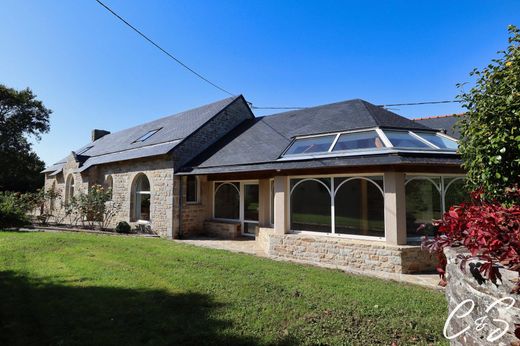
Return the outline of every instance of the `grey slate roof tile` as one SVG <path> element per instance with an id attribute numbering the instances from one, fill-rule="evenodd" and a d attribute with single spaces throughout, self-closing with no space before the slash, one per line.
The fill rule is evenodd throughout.
<path id="1" fill-rule="evenodd" d="M 414 121 L 419 124 L 421 124 L 437 130 L 442 130 L 446 131 L 446 134 L 457 139 L 461 138 L 460 137 L 460 132 L 457 123 L 460 119 L 465 116 L 461 114 L 452 114 L 454 115 L 440 116 L 425 118 L 415 119 Z"/>
<path id="2" fill-rule="evenodd" d="M 82 156 L 89 157 L 82 168 L 86 166 L 103 163 L 150 156 L 165 154 L 184 139 L 241 96 L 227 98 L 210 104 L 199 107 L 173 115 L 165 117 L 140 125 L 120 131 L 109 134 L 99 139 L 80 148 L 75 152 L 82 152 Z M 43 172 L 55 171 L 62 168 L 67 159 L 67 157 L 47 168 Z M 135 142 L 135 140 L 148 132 L 159 128 L 162 129 L 143 142 Z M 89 147 L 92 147 L 84 152 L 81 151 Z"/>

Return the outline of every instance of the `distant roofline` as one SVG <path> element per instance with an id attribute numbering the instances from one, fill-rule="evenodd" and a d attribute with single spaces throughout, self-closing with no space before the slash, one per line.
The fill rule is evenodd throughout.
<path id="1" fill-rule="evenodd" d="M 424 120 L 440 118 L 453 117 L 463 116 L 466 114 L 464 113 L 453 113 L 455 114 L 450 114 L 431 116 L 416 118 L 411 119 L 415 121 L 418 120 Z"/>

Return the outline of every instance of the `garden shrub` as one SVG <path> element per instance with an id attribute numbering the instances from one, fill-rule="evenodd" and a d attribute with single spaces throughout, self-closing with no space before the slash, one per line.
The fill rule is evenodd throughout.
<path id="1" fill-rule="evenodd" d="M 520 190 L 516 188 L 506 190 L 506 198 L 514 203 L 507 205 L 485 199 L 481 190 L 472 193 L 472 202 L 452 206 L 435 225 L 437 229 L 437 234 L 432 240 L 424 236 L 422 244 L 424 249 L 436 255 L 439 261 L 437 270 L 441 277 L 441 284 L 446 285 L 445 275 L 446 259 L 442 249 L 449 246 L 465 246 L 471 254 L 463 258 L 461 268 L 470 257 L 477 257 L 483 262 L 479 269 L 483 276 L 495 283 L 500 279 L 499 264 L 508 269 L 518 272 L 520 277 L 520 203 Z M 520 293 L 520 282 L 517 282 L 514 292 Z"/>
<path id="2" fill-rule="evenodd" d="M 29 205 L 24 199 L 22 195 L 18 193 L 6 192 L 0 192 L 0 228 L 20 227 L 31 223 L 27 215 Z"/>
<path id="3" fill-rule="evenodd" d="M 117 233 L 122 233 L 127 234 L 131 232 L 131 227 L 128 223 L 124 221 L 119 221 L 115 229 Z"/>
<path id="4" fill-rule="evenodd" d="M 469 190 L 483 189 L 484 198 L 501 202 L 511 202 L 507 198 L 506 188 L 520 184 L 520 30 L 514 26 L 509 26 L 509 45 L 505 51 L 499 52 L 500 57 L 493 60 L 488 66 L 481 70 L 474 69 L 470 75 L 477 78 L 475 85 L 467 92 L 463 92 L 458 97 L 463 107 L 467 109 L 460 125 L 461 136 L 459 144 L 459 148 L 463 161 L 463 166 L 467 172 Z"/>

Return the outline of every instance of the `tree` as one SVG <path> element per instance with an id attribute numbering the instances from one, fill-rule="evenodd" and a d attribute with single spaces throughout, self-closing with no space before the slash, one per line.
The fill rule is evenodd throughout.
<path id="1" fill-rule="evenodd" d="M 0 190 L 17 191 L 23 192 L 35 190 L 43 185 L 43 177 L 40 172 L 46 166 L 33 151 L 29 139 L 30 135 L 39 140 L 41 135 L 49 131 L 49 117 L 52 111 L 44 106 L 43 104 L 29 88 L 19 91 L 0 84 L 0 168 Z"/>
<path id="2" fill-rule="evenodd" d="M 509 45 L 505 51 L 498 51 L 500 57 L 492 60 L 490 64 L 482 70 L 475 69 L 469 74 L 477 78 L 475 85 L 469 92 L 463 92 L 458 96 L 463 105 L 467 109 L 466 116 L 461 122 L 461 136 L 459 148 L 463 161 L 463 165 L 467 172 L 469 187 L 473 190 L 482 189 L 484 198 L 501 202 L 513 202 L 507 193 L 510 188 L 519 187 L 520 183 L 520 30 L 514 26 L 509 26 Z"/>

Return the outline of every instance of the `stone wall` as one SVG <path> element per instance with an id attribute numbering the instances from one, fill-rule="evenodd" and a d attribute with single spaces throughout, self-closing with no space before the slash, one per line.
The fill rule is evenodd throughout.
<path id="1" fill-rule="evenodd" d="M 88 187 L 97 184 L 104 185 L 109 175 L 113 180 L 113 201 L 121 206 L 109 227 L 114 227 L 118 221 L 125 221 L 135 225 L 136 220 L 132 220 L 132 184 L 137 175 L 145 173 L 150 183 L 151 195 L 150 220 L 152 231 L 164 237 L 171 236 L 174 197 L 173 192 L 173 161 L 169 158 L 151 158 L 144 160 L 123 161 L 94 167 L 82 173 L 77 172 L 78 165 L 71 156 L 61 173 L 54 177 L 46 176 L 45 189 L 51 189 L 54 183 L 56 191 L 60 193 L 64 202 L 65 196 L 65 186 L 67 177 L 71 174 L 75 177 L 75 194 L 88 192 Z"/>
<path id="2" fill-rule="evenodd" d="M 216 221 L 212 220 L 208 220 L 204 222 L 204 234 L 212 237 L 216 237 L 222 239 L 234 239 L 239 238 L 241 234 L 240 223 L 238 222 Z"/>
<path id="3" fill-rule="evenodd" d="M 513 281 L 518 279 L 518 274 L 501 268 L 502 280 L 496 285 L 488 280 L 483 281 L 478 272 L 479 260 L 468 261 L 464 267 L 465 271 L 461 270 L 461 259 L 457 255 L 468 255 L 464 248 L 446 248 L 445 253 L 448 261 L 447 268 L 447 278 L 446 295 L 449 310 L 451 314 L 457 306 L 465 300 L 470 299 L 475 303 L 474 307 L 471 311 L 471 303 L 464 304 L 447 323 L 447 336 L 454 336 L 467 327 L 471 328 L 459 336 L 451 340 L 451 345 L 509 345 L 520 344 L 520 340 L 514 336 L 514 325 L 520 323 L 520 312 L 519 295 L 510 293 L 513 286 Z M 499 298 L 511 297 L 516 300 L 515 305 L 509 309 L 504 305 L 500 304 L 486 313 L 487 308 Z M 495 330 L 506 330 L 504 322 L 497 321 L 496 318 L 505 321 L 509 326 L 507 333 L 496 341 L 487 341 L 488 336 Z M 477 330 L 478 323 L 483 325 L 482 330 Z M 470 313 L 463 317 L 458 317 L 470 310 Z M 510 304 L 510 300 L 504 304 Z"/>
<path id="4" fill-rule="evenodd" d="M 208 181 L 206 176 L 198 176 L 199 194 L 199 200 L 196 202 L 186 202 L 186 177 L 180 177 L 176 176 L 175 181 L 176 188 L 175 189 L 174 212 L 175 217 L 174 222 L 174 236 L 176 239 L 179 235 L 179 222 L 181 222 L 182 236 L 184 238 L 204 233 L 204 220 L 211 218 L 211 201 L 209 200 L 211 197 L 210 191 L 212 183 Z M 180 182 L 182 182 L 182 220 L 179 221 L 178 198 L 178 187 Z"/>
<path id="5" fill-rule="evenodd" d="M 364 240 L 357 240 L 331 236 L 320 236 L 301 234 L 288 234 L 280 235 L 269 231 L 267 235 L 258 234 L 259 247 L 264 248 L 267 255 L 275 257 L 306 262 L 313 264 L 323 264 L 349 268 L 356 271 L 362 270 L 381 271 L 393 273 L 407 273 L 429 271 L 434 269 L 433 259 L 427 254 L 421 251 L 419 246 L 399 245 L 391 245 L 383 242 Z M 261 233 L 269 229 L 259 229 Z"/>

